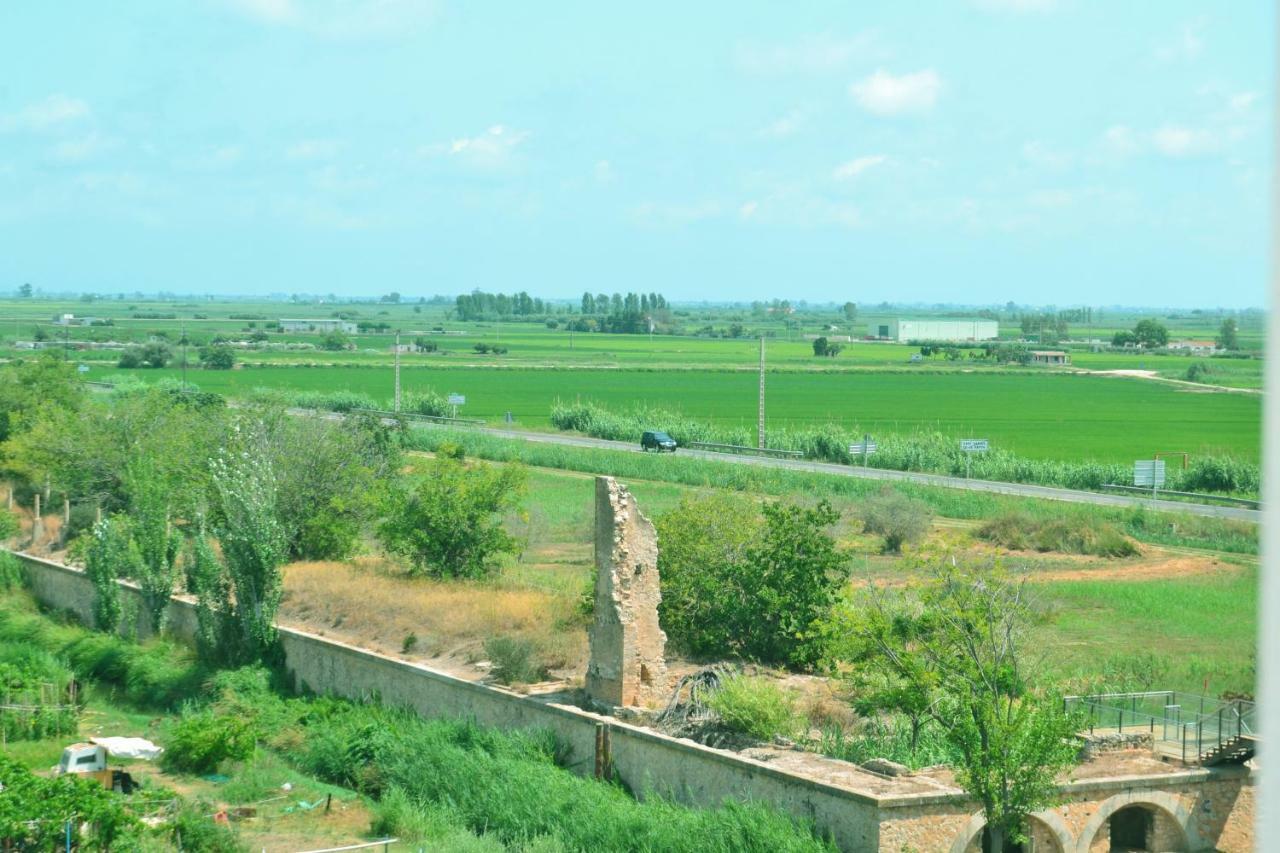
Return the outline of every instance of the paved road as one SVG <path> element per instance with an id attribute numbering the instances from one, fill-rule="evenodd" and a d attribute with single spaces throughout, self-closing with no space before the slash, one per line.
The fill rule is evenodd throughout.
<path id="1" fill-rule="evenodd" d="M 679 453 L 684 456 L 737 464 L 770 467 L 887 481 L 896 481 L 1025 497 L 1117 507 L 1139 507 L 1161 511 L 1182 512 L 1199 516 L 1235 519 L 1257 523 L 1261 521 L 1261 512 L 1255 509 L 1144 498 L 1137 496 L 1101 493 L 1052 487 L 971 479 L 924 473 L 860 467 L 806 460 L 746 456 L 682 448 Z M 641 452 L 637 444 L 563 434 L 542 433 L 486 427 L 469 427 L 468 430 L 503 438 L 578 447 Z M 431 428 L 437 425 L 422 423 L 417 425 Z"/>

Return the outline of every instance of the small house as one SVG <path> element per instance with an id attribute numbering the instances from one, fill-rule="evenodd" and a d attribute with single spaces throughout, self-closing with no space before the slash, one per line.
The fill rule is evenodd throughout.
<path id="1" fill-rule="evenodd" d="M 1071 363 L 1070 356 L 1067 352 L 1055 350 L 1040 350 L 1031 352 L 1032 364 L 1053 365 L 1068 365 Z"/>

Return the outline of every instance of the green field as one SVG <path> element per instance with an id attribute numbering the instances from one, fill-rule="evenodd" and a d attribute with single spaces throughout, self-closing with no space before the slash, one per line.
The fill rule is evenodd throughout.
<path id="1" fill-rule="evenodd" d="M 768 376 L 769 425 L 776 426 L 838 422 L 879 434 L 935 428 L 961 437 L 986 437 L 997 445 L 1030 457 L 1124 461 L 1151 456 L 1154 452 L 1229 453 L 1254 461 L 1259 455 L 1260 396 L 1201 392 L 1144 380 L 1054 373 L 1050 374 L 866 372 L 812 373 L 781 372 Z M 460 414 L 499 423 L 508 410 L 522 427 L 546 428 L 553 400 L 590 399 L 614 408 L 644 403 L 676 408 L 693 417 L 727 423 L 755 424 L 756 376 L 752 372 L 686 371 L 478 369 L 458 370 L 413 367 L 402 370 L 403 389 L 463 393 L 468 399 Z M 187 376 L 203 390 L 236 395 L 257 387 L 361 391 L 386 401 L 393 395 L 393 378 L 391 369 L 263 367 L 224 372 L 191 370 Z M 92 369 L 89 378 L 115 380 L 127 375 L 149 380 L 180 375 L 176 370 L 124 371 Z"/>

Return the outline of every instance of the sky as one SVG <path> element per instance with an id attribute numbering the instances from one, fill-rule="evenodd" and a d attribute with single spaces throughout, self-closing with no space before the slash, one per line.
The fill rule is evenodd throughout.
<path id="1" fill-rule="evenodd" d="M 966 0 L 902 2 L 466 2 L 455 0 L 70 0 L 0 4 L 0 293 L 28 282 L 43 292 L 454 294 L 475 289 L 575 298 L 584 291 L 659 291 L 674 301 L 790 298 L 814 301 L 1219 306 L 1261 306 L 1267 287 L 1275 23 L 1269 1 Z"/>

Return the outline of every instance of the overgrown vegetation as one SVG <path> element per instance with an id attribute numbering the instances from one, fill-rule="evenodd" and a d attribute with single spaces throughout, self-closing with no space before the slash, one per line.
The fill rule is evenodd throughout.
<path id="1" fill-rule="evenodd" d="M 707 698 L 707 704 L 725 726 L 761 741 L 769 742 L 777 738 L 793 739 L 799 735 L 804 722 L 794 696 L 775 682 L 763 677 L 734 674 L 721 679 L 719 685 Z"/>
<path id="2" fill-rule="evenodd" d="M 886 485 L 863 501 L 859 511 L 865 530 L 883 536 L 883 550 L 887 553 L 900 553 L 904 545 L 915 544 L 924 538 L 932 522 L 933 515 L 928 505 L 922 501 L 907 496 L 890 486 Z"/>
<path id="3" fill-rule="evenodd" d="M 1016 550 L 1030 550 L 1112 557 L 1128 557 L 1138 553 L 1138 547 L 1113 525 L 1093 517 L 1080 515 L 1066 518 L 1035 518 L 1028 513 L 1015 511 L 1003 513 L 987 521 L 975 532 L 979 538 L 1007 549 Z"/>

